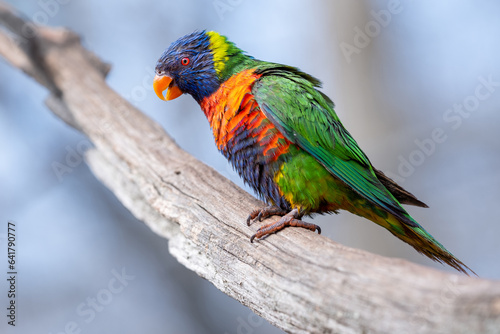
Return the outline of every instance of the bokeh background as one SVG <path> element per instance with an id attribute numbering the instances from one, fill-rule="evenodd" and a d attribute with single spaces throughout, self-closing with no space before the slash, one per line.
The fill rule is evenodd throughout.
<path id="1" fill-rule="evenodd" d="M 443 244 L 484 278 L 500 279 L 499 209 L 500 191 L 500 42 L 500 3 L 495 1 L 449 0 L 438 1 L 307 1 L 296 0 L 262 1 L 237 0 L 183 1 L 12 0 L 7 1 L 30 19 L 52 26 L 66 26 L 81 35 L 85 46 L 113 65 L 108 84 L 164 127 L 180 146 L 241 186 L 245 186 L 216 149 L 206 120 L 194 100 L 187 95 L 169 103 L 160 102 L 152 90 L 153 68 L 162 50 L 179 37 L 198 29 L 218 30 L 256 58 L 294 65 L 324 81 L 323 91 L 336 102 L 338 115 L 376 167 L 388 173 L 431 207 L 426 209 L 408 207 L 409 212 Z M 7 221 L 16 221 L 18 246 L 18 323 L 15 329 L 7 325 L 2 311 L 0 333 L 60 333 L 74 321 L 84 333 L 277 333 L 281 332 L 177 263 L 167 250 L 167 243 L 130 214 L 107 189 L 96 180 L 80 157 L 83 150 L 90 145 L 86 138 L 59 120 L 42 103 L 48 92 L 2 60 L 0 64 L 0 215 L 1 268 L 7 270 L 5 249 Z M 391 257 L 398 257 L 447 271 L 453 271 L 425 258 L 378 226 L 348 213 L 314 218 L 326 235 L 343 244 Z M 93 316 L 80 314 L 97 295 L 103 297 L 117 271 L 133 277 L 119 293 L 113 293 Z M 55 164 L 65 164 L 71 154 L 73 163 L 63 176 L 54 171 Z M 5 306 L 7 286 L 4 278 L 0 282 L 1 310 Z"/>

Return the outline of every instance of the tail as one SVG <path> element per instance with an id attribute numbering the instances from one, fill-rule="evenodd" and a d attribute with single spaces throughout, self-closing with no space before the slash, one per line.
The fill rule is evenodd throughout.
<path id="1" fill-rule="evenodd" d="M 410 216 L 407 214 L 403 217 L 399 218 L 389 213 L 385 219 L 379 216 L 375 222 L 389 230 L 394 235 L 414 248 L 418 252 L 425 255 L 435 261 L 446 264 L 463 273 L 469 276 L 468 271 L 477 276 L 477 274 L 461 261 L 457 258 L 442 245 L 429 233 Z"/>

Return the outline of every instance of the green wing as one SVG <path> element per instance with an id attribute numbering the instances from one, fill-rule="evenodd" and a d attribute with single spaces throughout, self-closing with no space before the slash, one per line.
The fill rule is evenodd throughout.
<path id="1" fill-rule="evenodd" d="M 346 129 L 344 128 L 334 110 L 334 104 L 327 96 L 316 90 L 320 82 L 295 68 L 279 65 L 271 66 L 266 66 L 256 71 L 263 76 L 253 85 L 252 92 L 265 115 L 275 124 L 285 137 L 312 155 L 331 173 L 369 201 L 393 214 L 409 225 L 417 226 L 393 196 L 378 180 L 369 160 Z"/>

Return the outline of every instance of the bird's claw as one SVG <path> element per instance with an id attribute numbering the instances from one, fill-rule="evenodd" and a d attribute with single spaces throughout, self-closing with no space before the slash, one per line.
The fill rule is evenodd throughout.
<path id="1" fill-rule="evenodd" d="M 258 229 L 256 233 L 251 236 L 250 240 L 251 244 L 255 238 L 260 239 L 270 234 L 275 233 L 289 226 L 302 227 L 308 229 L 312 231 L 318 231 L 318 234 L 321 234 L 321 229 L 318 225 L 302 221 L 296 208 L 290 212 L 286 214 L 277 222 L 268 224 Z M 258 217 L 258 215 L 255 216 Z"/>
<path id="2" fill-rule="evenodd" d="M 250 226 L 252 220 L 253 220 L 260 214 L 262 210 L 258 209 L 254 210 L 250 213 L 250 214 L 247 219 L 247 226 Z"/>
<path id="3" fill-rule="evenodd" d="M 276 215 L 283 216 L 287 214 L 287 211 L 284 210 L 276 206 L 274 206 L 270 205 L 262 209 L 257 209 L 252 211 L 248 217 L 247 220 L 247 224 L 249 227 L 252 221 L 257 221 L 261 222 L 265 219 L 271 216 Z"/>

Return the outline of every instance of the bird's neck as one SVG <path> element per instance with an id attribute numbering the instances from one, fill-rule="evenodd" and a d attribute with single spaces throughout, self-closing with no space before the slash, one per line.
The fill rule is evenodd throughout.
<path id="1" fill-rule="evenodd" d="M 221 82 L 224 82 L 233 76 L 245 70 L 256 67 L 257 62 L 254 58 L 243 53 L 244 52 L 237 48 L 236 49 L 233 54 L 228 55 L 223 66 L 220 71 L 217 72 L 218 77 Z"/>
<path id="2" fill-rule="evenodd" d="M 192 85 L 186 89 L 200 105 L 206 98 L 210 97 L 218 91 L 228 80 L 242 72 L 256 67 L 258 61 L 249 56 L 245 55 L 242 51 L 236 48 L 238 51 L 234 51 L 235 53 L 228 55 L 225 60 L 224 66 L 214 66 L 216 70 L 216 74 L 211 74 L 204 77 L 198 76 L 196 80 L 190 83 Z"/>

